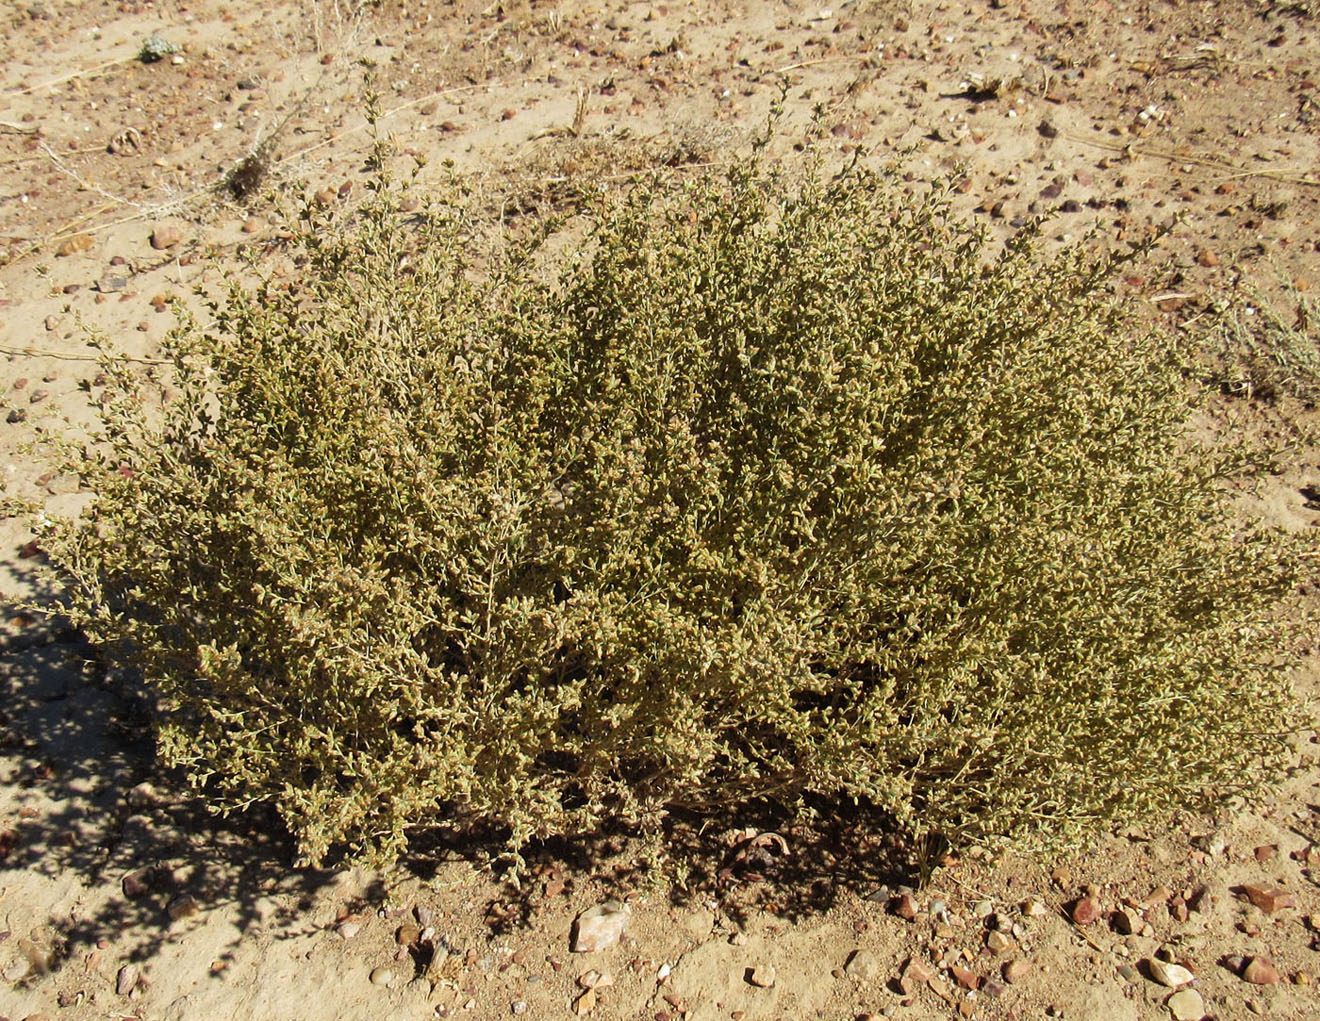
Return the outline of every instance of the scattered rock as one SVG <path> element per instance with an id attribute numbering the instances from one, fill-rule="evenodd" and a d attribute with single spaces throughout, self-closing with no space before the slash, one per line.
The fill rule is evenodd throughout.
<path id="1" fill-rule="evenodd" d="M 1278 970 L 1268 958 L 1256 957 L 1248 960 L 1242 973 L 1243 980 L 1255 985 L 1271 985 L 1280 982 L 1282 977 Z"/>
<path id="2" fill-rule="evenodd" d="M 953 965 L 950 969 L 950 973 L 953 977 L 957 985 L 966 990 L 974 990 L 979 988 L 981 984 L 981 977 L 968 969 L 958 965 Z"/>
<path id="3" fill-rule="evenodd" d="M 139 977 L 139 971 L 136 965 L 130 963 L 121 967 L 117 975 L 116 992 L 121 996 L 128 996 L 137 985 Z"/>
<path id="4" fill-rule="evenodd" d="M 378 966 L 371 971 L 369 978 L 371 983 L 380 986 L 388 987 L 392 985 L 395 978 L 394 971 L 388 966 Z"/>
<path id="5" fill-rule="evenodd" d="M 938 996 L 949 1004 L 953 1004 L 956 998 L 945 982 L 937 976 L 933 976 L 927 981 L 927 986 Z"/>
<path id="6" fill-rule="evenodd" d="M 150 237 L 151 248 L 158 250 L 166 250 L 180 243 L 182 239 L 182 233 L 177 227 L 162 225 L 155 228 Z"/>
<path id="7" fill-rule="evenodd" d="M 1166 903 L 1171 899 L 1173 895 L 1172 891 L 1162 885 L 1154 888 L 1150 894 L 1142 901 L 1141 906 L 1148 909 Z"/>
<path id="8" fill-rule="evenodd" d="M 578 1016 L 584 1016 L 590 1013 L 596 1007 L 598 995 L 593 987 L 588 987 L 573 1001 L 572 1008 L 574 1013 Z"/>
<path id="9" fill-rule="evenodd" d="M 614 984 L 614 976 L 609 973 L 603 973 L 596 969 L 592 969 L 579 976 L 577 983 L 582 989 L 592 989 L 608 987 Z"/>
<path id="10" fill-rule="evenodd" d="M 351 919 L 343 922 L 337 927 L 337 932 L 339 936 L 345 940 L 349 940 L 361 931 L 362 925 L 360 921 Z"/>
<path id="11" fill-rule="evenodd" d="M 876 955 L 869 951 L 862 949 L 856 949 L 849 957 L 844 967 L 844 972 L 850 977 L 862 982 L 872 982 L 881 980 L 883 976 L 882 965 Z"/>
<path id="12" fill-rule="evenodd" d="M 138 809 L 150 808 L 159 803 L 159 798 L 151 783 L 143 782 L 130 789 L 126 795 L 126 801 L 132 807 Z"/>
<path id="13" fill-rule="evenodd" d="M 527 1013 L 529 1006 L 528 1002 L 524 1000 L 515 1000 L 510 1005 L 510 1013 L 516 1016 L 520 1016 Z"/>
<path id="14" fill-rule="evenodd" d="M 899 978 L 899 986 L 904 995 L 911 995 L 929 982 L 934 975 L 924 964 L 915 958 L 909 958 L 902 971 Z"/>
<path id="15" fill-rule="evenodd" d="M 597 952 L 618 942 L 626 929 L 632 912 L 620 902 L 609 901 L 582 912 L 574 922 L 571 950 L 576 953 L 586 953 Z"/>
<path id="16" fill-rule="evenodd" d="M 1201 267 L 1212 268 L 1219 266 L 1220 262 L 1218 255 L 1214 250 L 1207 248 L 1203 248 L 1197 253 L 1196 260 Z"/>
<path id="17" fill-rule="evenodd" d="M 399 926 L 395 935 L 397 945 L 402 946 L 411 946 L 417 942 L 420 937 L 420 927 L 414 923 L 408 922 Z"/>
<path id="18" fill-rule="evenodd" d="M 124 876 L 121 882 L 121 888 L 125 896 L 133 901 L 146 895 L 150 890 L 148 870 L 138 870 Z"/>
<path id="19" fill-rule="evenodd" d="M 1100 906 L 1093 897 L 1084 897 L 1074 903 L 1070 911 L 1071 918 L 1077 925 L 1088 925 L 1093 924 L 1099 920 L 1101 916 Z"/>
<path id="20" fill-rule="evenodd" d="M 195 897 L 184 895 L 171 900 L 167 910 L 172 921 L 180 921 L 197 915 L 201 910 L 201 906 Z"/>
<path id="21" fill-rule="evenodd" d="M 1175 1021 L 1201 1021 L 1205 1014 L 1205 1006 L 1202 996 L 1198 991 L 1189 988 L 1179 990 L 1170 997 L 1166 1004 Z"/>
<path id="22" fill-rule="evenodd" d="M 771 988 L 775 985 L 776 977 L 776 970 L 773 966 L 765 965 L 759 965 L 749 969 L 747 980 L 750 984 L 759 988 Z"/>
<path id="23" fill-rule="evenodd" d="M 1026 959 L 1018 959 L 1005 964 L 1002 971 L 1004 980 L 1009 983 L 1014 983 L 1020 981 L 1033 970 L 1033 965 L 1031 961 Z"/>
<path id="24" fill-rule="evenodd" d="M 92 248 L 95 240 L 88 234 L 79 234 L 65 240 L 58 246 L 55 253 L 57 257 L 67 257 Z"/>
<path id="25" fill-rule="evenodd" d="M 914 897 L 909 893 L 904 893 L 899 897 L 894 909 L 894 913 L 900 917 L 908 921 L 914 920 L 918 913 L 918 908 Z"/>
<path id="26" fill-rule="evenodd" d="M 1140 933 L 1144 925 L 1144 921 L 1138 912 L 1132 909 L 1124 907 L 1115 911 L 1111 919 L 1114 930 L 1122 935 L 1132 935 Z"/>
<path id="27" fill-rule="evenodd" d="M 1033 899 L 1025 902 L 1022 906 L 1022 913 L 1027 917 L 1045 917 L 1050 913 L 1048 908 L 1044 903 Z"/>
<path id="28" fill-rule="evenodd" d="M 1295 900 L 1290 894 L 1276 887 L 1267 888 L 1251 884 L 1244 884 L 1241 889 L 1242 894 L 1254 905 L 1268 915 L 1272 915 L 1283 909 L 1295 906 Z"/>
<path id="29" fill-rule="evenodd" d="M 1153 979 L 1160 984 L 1170 988 L 1178 988 L 1191 982 L 1195 979 L 1195 975 L 1187 968 L 1177 964 L 1167 963 L 1156 958 L 1151 958 L 1146 962 Z"/>
<path id="30" fill-rule="evenodd" d="M 986 938 L 986 945 L 989 950 L 996 955 L 1002 955 L 1009 952 L 1013 949 L 1014 945 L 1011 939 L 1001 932 L 997 931 L 991 931 Z"/>

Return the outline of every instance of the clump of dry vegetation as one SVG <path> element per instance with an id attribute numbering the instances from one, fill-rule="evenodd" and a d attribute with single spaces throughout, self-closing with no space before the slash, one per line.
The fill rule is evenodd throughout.
<path id="1" fill-rule="evenodd" d="M 1188 440 L 1189 394 L 1173 340 L 1138 330 L 1101 293 L 1112 266 L 1075 251 L 1049 261 L 1026 235 L 992 257 L 982 236 L 951 215 L 943 192 L 906 196 L 888 176 L 855 165 L 836 175 L 774 173 L 752 157 L 680 182 L 658 176 L 585 205 L 586 241 L 555 255 L 556 224 L 528 227 L 495 260 L 475 256 L 483 229 L 456 187 L 417 211 L 384 179 L 354 220 L 333 225 L 312 209 L 296 232 L 297 275 L 233 285 L 205 321 L 185 318 L 168 343 L 176 398 L 158 407 L 131 366 L 111 361 L 100 432 L 77 465 L 97 497 L 80 520 L 61 523 L 43 540 L 67 582 L 75 621 L 162 693 L 159 748 L 223 809 L 275 805 L 312 863 L 338 853 L 389 860 L 427 827 L 501 826 L 514 850 L 537 835 L 591 831 L 608 819 L 654 827 L 675 806 L 709 813 L 756 798 L 794 807 L 813 794 L 859 800 L 887 814 L 914 840 L 1067 839 L 1105 820 L 1156 812 L 1257 783 L 1281 754 L 1278 720 L 1289 704 L 1270 613 L 1293 579 L 1286 540 L 1235 521 L 1221 484 L 1241 459 Z"/>

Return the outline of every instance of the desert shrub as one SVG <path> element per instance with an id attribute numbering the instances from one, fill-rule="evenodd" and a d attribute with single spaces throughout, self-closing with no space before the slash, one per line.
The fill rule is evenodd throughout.
<path id="1" fill-rule="evenodd" d="M 293 241 L 296 272 L 233 285 L 202 320 L 184 318 L 170 341 L 172 400 L 156 402 L 142 377 L 116 361 L 81 469 L 96 498 L 85 514 L 46 536 L 80 624 L 160 691 L 159 749 L 227 810 L 257 802 L 276 805 L 311 862 L 336 852 L 389 859 L 427 826 L 503 826 L 514 849 L 536 835 L 590 831 L 607 819 L 654 825 L 668 809 L 714 812 L 750 799 L 865 801 L 913 837 L 1064 839 L 1108 819 L 1159 811 L 1255 783 L 1275 760 L 1287 701 L 1269 611 L 1290 580 L 1281 539 L 1235 522 L 1222 482 L 1239 462 L 1188 437 L 1192 404 L 1173 342 L 1136 329 L 1102 293 L 1110 266 L 1077 250 L 1047 259 L 1027 236 L 998 251 L 950 214 L 944 192 L 910 195 L 883 172 L 776 174 L 747 159 L 723 173 L 676 184 L 658 177 L 595 204 L 577 223 L 523 234 L 492 255 L 455 189 L 411 214 L 386 184 L 352 221 L 333 224 L 309 210 Z"/>
<path id="2" fill-rule="evenodd" d="M 1226 388 L 1270 399 L 1286 394 L 1313 403 L 1320 399 L 1320 302 L 1302 291 L 1277 270 L 1274 298 L 1262 289 L 1248 286 L 1242 296 L 1220 296 L 1212 306 L 1213 313 L 1208 322 L 1208 349 L 1215 358 L 1214 375 Z"/>

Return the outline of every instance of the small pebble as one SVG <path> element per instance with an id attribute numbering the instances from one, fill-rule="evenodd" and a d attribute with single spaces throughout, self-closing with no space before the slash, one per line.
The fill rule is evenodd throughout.
<path id="1" fill-rule="evenodd" d="M 168 249 L 180 243 L 182 235 L 178 228 L 166 225 L 162 225 L 155 228 L 150 237 L 151 248 L 158 250 Z"/>
<path id="2" fill-rule="evenodd" d="M 1155 957 L 1146 961 L 1152 976 L 1156 982 L 1170 988 L 1177 988 L 1192 982 L 1196 976 L 1187 968 L 1177 964 L 1164 962 Z"/>
<path id="3" fill-rule="evenodd" d="M 396 930 L 396 943 L 401 946 L 410 946 L 416 943 L 420 936 L 420 927 L 412 923 L 405 923 Z"/>
<path id="4" fill-rule="evenodd" d="M 765 965 L 759 965 L 751 969 L 747 980 L 750 984 L 759 988 L 771 988 L 775 985 L 776 977 L 776 971 L 773 966 Z"/>
<path id="5" fill-rule="evenodd" d="M 1205 1006 L 1204 1001 L 1200 993 L 1194 989 L 1180 989 L 1170 997 L 1166 1005 L 1175 1021 L 1201 1021 L 1205 1014 Z"/>
<path id="6" fill-rule="evenodd" d="M 197 915 L 201 910 L 201 906 L 197 900 L 191 896 L 184 895 L 176 898 L 169 903 L 168 914 L 173 921 L 180 921 Z"/>
<path id="7" fill-rule="evenodd" d="M 121 967 L 117 975 L 116 992 L 121 996 L 128 996 L 137 985 L 139 974 L 137 966 L 130 963 Z"/>
<path id="8" fill-rule="evenodd" d="M 878 957 L 869 950 L 858 949 L 853 951 L 847 960 L 843 970 L 848 976 L 862 982 L 877 982 L 882 980 L 884 976 L 883 967 Z"/>
<path id="9" fill-rule="evenodd" d="M 631 913 L 627 907 L 619 902 L 610 901 L 583 911 L 574 922 L 571 950 L 576 953 L 586 953 L 597 952 L 617 943 L 627 928 Z"/>
<path id="10" fill-rule="evenodd" d="M 1090 925 L 1099 920 L 1101 912 L 1098 902 L 1092 896 L 1081 899 L 1075 903 L 1071 910 L 1071 916 L 1074 922 L 1079 925 Z"/>
<path id="11" fill-rule="evenodd" d="M 1277 887 L 1263 887 L 1252 884 L 1247 884 L 1242 887 L 1242 892 L 1251 903 L 1268 915 L 1272 915 L 1284 909 L 1295 906 L 1295 900 L 1291 895 Z"/>
<path id="12" fill-rule="evenodd" d="M 1013 949 L 1013 944 L 1011 940 L 1001 932 L 993 931 L 987 935 L 986 942 L 987 948 L 993 953 L 997 955 L 1005 954 Z"/>

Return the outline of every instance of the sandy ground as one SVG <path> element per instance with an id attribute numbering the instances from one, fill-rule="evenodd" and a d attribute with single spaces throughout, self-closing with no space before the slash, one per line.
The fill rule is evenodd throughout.
<path id="1" fill-rule="evenodd" d="M 427 157 L 426 179 L 450 160 L 480 189 L 546 204 L 578 174 L 625 178 L 638 167 L 716 163 L 753 134 L 787 81 L 786 139 L 816 120 L 832 148 L 909 153 L 910 174 L 957 180 L 960 207 L 1002 237 L 1043 213 L 1049 239 L 1114 243 L 1181 216 L 1154 258 L 1113 285 L 1147 316 L 1179 329 L 1203 325 L 1216 299 L 1280 301 L 1320 285 L 1320 25 L 1313 12 L 1266 3 L 1005 0 L 997 3 L 600 2 L 258 3 L 6 0 L 0 17 L 0 349 L 0 462 L 5 496 L 35 497 L 62 514 L 88 498 L 30 451 L 38 432 L 87 417 L 85 389 L 99 370 L 84 341 L 88 328 L 147 365 L 170 322 L 165 302 L 217 281 L 246 252 L 277 259 L 280 237 L 266 192 L 317 193 L 324 204 L 350 208 L 365 170 L 364 69 L 370 63 L 394 146 Z M 781 865 L 728 886 L 666 893 L 636 881 L 623 848 L 604 864 L 548 855 L 534 882 L 514 891 L 460 855 L 387 875 L 292 870 L 288 845 L 264 818 L 217 822 L 153 768 L 148 701 L 126 678 L 104 671 L 74 636 L 10 613 L 0 654 L 0 1017 L 282 1019 L 568 1017 L 691 1019 L 914 1018 L 1312 1018 L 1320 1016 L 1320 771 L 1313 733 L 1299 733 L 1294 767 L 1275 797 L 1253 809 L 1226 799 L 1220 815 L 1103 835 L 1070 861 L 964 857 L 905 902 L 899 880 L 822 857 L 811 867 Z M 1248 512 L 1291 529 L 1316 526 L 1320 451 L 1303 441 L 1316 413 L 1286 391 L 1276 400 L 1226 398 L 1209 428 L 1296 439 L 1283 470 L 1243 503 Z M 569 951 L 576 913 L 614 897 L 633 912 L 623 942 L 592 955 Z M 0 518 L 0 595 L 12 601 L 35 593 L 28 521 Z M 223 189 L 227 174 L 254 152 L 267 172 L 241 203 Z M 1299 695 L 1316 693 L 1315 644 L 1293 650 Z M 179 50 L 149 64 L 137 56 L 153 33 Z M 1095 901 L 1096 921 L 1074 922 L 1077 900 Z M 611 979 L 580 1000 L 592 969 Z M 1314 590 L 1297 611 L 1315 613 Z"/>

